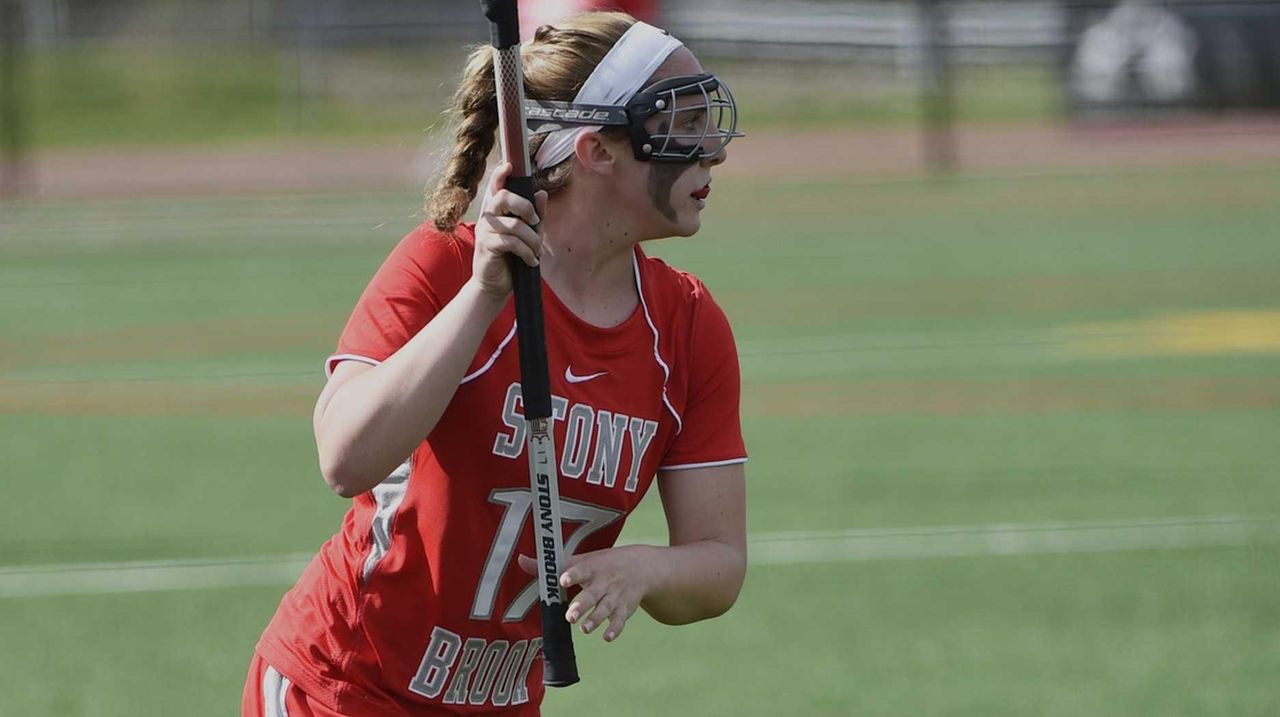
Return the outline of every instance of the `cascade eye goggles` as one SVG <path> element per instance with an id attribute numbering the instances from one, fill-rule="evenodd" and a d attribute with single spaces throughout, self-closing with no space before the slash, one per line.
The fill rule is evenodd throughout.
<path id="1" fill-rule="evenodd" d="M 737 128 L 737 108 L 733 95 L 724 83 L 711 74 L 677 76 L 660 80 L 640 90 L 624 106 L 583 104 L 545 100 L 527 99 L 525 103 L 525 117 L 530 133 L 537 134 L 583 126 L 626 126 L 636 160 L 669 163 L 689 163 L 717 155 L 733 138 L 745 136 Z"/>

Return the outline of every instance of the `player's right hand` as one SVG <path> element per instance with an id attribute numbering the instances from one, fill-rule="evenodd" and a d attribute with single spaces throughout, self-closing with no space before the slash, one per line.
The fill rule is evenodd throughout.
<path id="1" fill-rule="evenodd" d="M 482 290 L 494 296 L 505 298 L 512 290 L 512 282 L 506 259 L 506 254 L 513 254 L 530 266 L 537 266 L 542 252 L 542 236 L 531 227 L 540 223 L 540 214 L 545 210 L 547 198 L 545 190 L 535 193 L 536 206 L 520 196 L 503 188 L 513 168 L 505 162 L 498 165 L 489 178 L 485 203 L 476 224 L 476 238 L 473 262 L 473 278 Z"/>

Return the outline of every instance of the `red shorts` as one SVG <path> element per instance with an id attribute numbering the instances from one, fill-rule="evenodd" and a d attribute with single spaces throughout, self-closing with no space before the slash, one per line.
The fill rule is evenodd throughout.
<path id="1" fill-rule="evenodd" d="M 317 703 L 267 663 L 256 651 L 250 665 L 242 700 L 242 717 L 345 717 L 339 713 Z"/>

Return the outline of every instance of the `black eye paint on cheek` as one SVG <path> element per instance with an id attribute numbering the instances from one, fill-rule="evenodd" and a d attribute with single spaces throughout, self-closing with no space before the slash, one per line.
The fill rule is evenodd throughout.
<path id="1" fill-rule="evenodd" d="M 676 211 L 671 203 L 671 192 L 676 182 L 682 174 L 692 167 L 694 163 L 684 163 L 674 164 L 651 162 L 649 165 L 648 190 L 655 207 L 666 218 L 671 221 L 676 221 L 677 217 Z"/>

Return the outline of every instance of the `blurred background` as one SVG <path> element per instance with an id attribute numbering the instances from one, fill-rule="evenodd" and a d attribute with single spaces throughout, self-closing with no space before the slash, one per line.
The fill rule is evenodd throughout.
<path id="1" fill-rule="evenodd" d="M 1272 715 L 1280 713 L 1280 103 L 1280 3 L 1271 1 L 652 0 L 610 3 L 672 30 L 735 90 L 747 136 L 731 145 L 697 237 L 647 248 L 704 279 L 732 319 L 742 355 L 753 561 L 741 602 L 723 618 L 674 630 L 637 617 L 616 645 L 579 640 L 584 683 L 548 696 L 545 713 L 752 715 Z M 452 141 L 441 115 L 468 46 L 488 36 L 475 2 L 415 0 L 0 0 L 0 646 L 0 715 L 235 714 L 254 641 L 304 563 L 337 527 L 346 505 L 318 477 L 309 419 L 327 355 L 360 291 L 392 246 L 421 220 L 421 195 Z M 661 542 L 666 532 L 654 499 L 627 524 L 626 540 Z M 528 30 L 584 3 L 524 2 Z"/>

